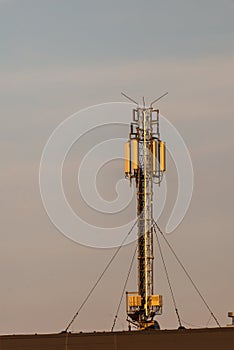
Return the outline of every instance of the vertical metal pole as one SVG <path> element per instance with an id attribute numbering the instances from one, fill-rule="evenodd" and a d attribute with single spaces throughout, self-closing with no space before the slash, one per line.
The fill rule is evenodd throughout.
<path id="1" fill-rule="evenodd" d="M 163 168 L 156 163 L 159 161 L 159 153 L 157 148 L 161 144 L 159 132 L 159 110 L 153 108 L 151 103 L 150 108 L 146 108 L 144 102 L 142 107 L 138 107 L 133 110 L 133 122 L 131 123 L 129 143 L 126 148 L 125 157 L 130 158 L 130 164 L 125 165 L 125 176 L 130 179 L 130 183 L 134 177 L 137 191 L 138 238 L 138 291 L 127 296 L 126 304 L 127 308 L 127 314 L 137 326 L 140 329 L 145 329 L 154 326 L 154 316 L 162 313 L 162 295 L 154 295 L 153 276 L 153 261 L 154 257 L 153 246 L 153 180 L 155 177 L 159 185 L 162 178 L 162 174 L 165 170 L 165 159 L 162 160 Z"/>

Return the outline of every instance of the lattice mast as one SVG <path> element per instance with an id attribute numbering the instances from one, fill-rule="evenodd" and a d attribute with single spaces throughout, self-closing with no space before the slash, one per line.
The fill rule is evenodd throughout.
<path id="1" fill-rule="evenodd" d="M 153 105 L 158 99 L 152 102 L 149 107 L 145 107 L 144 97 L 142 106 L 137 105 L 137 109 L 133 109 L 133 120 L 130 125 L 129 141 L 125 145 L 125 177 L 129 179 L 131 184 L 134 179 L 137 191 L 138 240 L 138 292 L 127 292 L 127 313 L 129 317 L 129 322 L 134 324 L 139 329 L 154 328 L 156 324 L 154 316 L 162 313 L 162 295 L 154 295 L 154 260 L 153 237 L 153 183 L 160 184 L 162 176 L 165 171 L 165 143 L 160 140 L 159 123 L 159 110 L 153 108 Z M 123 95 L 133 101 L 128 96 Z"/>

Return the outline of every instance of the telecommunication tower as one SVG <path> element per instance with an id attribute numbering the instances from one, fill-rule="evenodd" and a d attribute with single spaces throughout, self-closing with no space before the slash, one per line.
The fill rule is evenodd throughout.
<path id="1" fill-rule="evenodd" d="M 149 328 L 160 328 L 154 317 L 162 313 L 162 296 L 154 293 L 154 259 L 153 236 L 154 231 L 153 210 L 153 184 L 160 184 L 163 174 L 166 170 L 165 157 L 165 143 L 160 139 L 159 118 L 159 109 L 153 108 L 153 104 L 167 94 L 167 93 L 156 99 L 147 108 L 143 97 L 143 104 L 141 107 L 130 97 L 122 93 L 128 99 L 137 104 L 137 107 L 133 111 L 133 119 L 130 125 L 129 141 L 125 143 L 125 177 L 129 179 L 131 184 L 134 179 L 137 192 L 138 241 L 138 292 L 126 292 L 126 306 L 129 324 L 133 323 L 137 328 L 141 330 Z"/>

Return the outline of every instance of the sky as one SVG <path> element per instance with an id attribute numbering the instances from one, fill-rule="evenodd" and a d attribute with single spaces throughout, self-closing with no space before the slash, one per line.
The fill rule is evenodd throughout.
<path id="1" fill-rule="evenodd" d="M 115 249 L 96 249 L 80 245 L 65 237 L 50 220 L 43 206 L 39 186 L 39 166 L 44 146 L 54 129 L 69 116 L 86 107 L 109 102 L 124 102 L 119 92 L 124 91 L 139 101 L 144 94 L 148 102 L 167 91 L 169 95 L 160 102 L 159 107 L 162 113 L 177 129 L 187 145 L 192 161 L 194 173 L 194 188 L 190 207 L 182 222 L 168 239 L 191 274 L 222 325 L 229 323 L 226 312 L 234 310 L 233 290 L 234 194 L 233 130 L 234 72 L 233 68 L 234 50 L 234 1 L 202 0 L 89 1 L 71 0 L 0 0 L 0 44 L 1 148 L 2 168 L 1 175 L 0 296 L 0 334 L 59 332 L 64 329 L 113 254 Z M 134 249 L 134 243 L 123 247 L 103 279 L 71 328 L 72 331 L 110 330 Z M 188 325 L 203 326 L 214 326 L 209 314 L 165 247 L 165 253 L 181 317 Z M 164 296 L 164 311 L 158 320 L 162 328 L 177 328 L 176 317 L 160 259 L 156 258 L 156 290 Z M 76 168 L 81 160 L 79 147 L 73 146 L 66 162 L 64 181 L 69 201 L 77 212 L 83 212 L 75 191 Z M 168 157 L 167 181 L 168 197 L 166 208 L 159 219 L 160 227 L 164 230 L 175 199 L 177 188 L 176 171 L 172 159 Z M 116 182 L 124 177 L 122 161 L 107 167 L 102 179 L 103 194 L 108 201 Z M 126 329 L 124 300 L 115 329 Z M 136 290 L 136 263 L 127 286 L 129 290 Z M 124 117 L 128 124 L 132 118 L 130 113 Z M 130 209 L 134 213 L 134 204 Z"/>

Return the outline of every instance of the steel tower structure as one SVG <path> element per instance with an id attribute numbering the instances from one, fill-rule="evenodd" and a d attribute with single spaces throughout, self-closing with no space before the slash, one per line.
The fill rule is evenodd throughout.
<path id="1" fill-rule="evenodd" d="M 129 141 L 125 143 L 125 177 L 129 179 L 131 184 L 134 178 L 137 191 L 137 206 L 138 228 L 138 292 L 127 292 L 126 304 L 129 323 L 133 323 L 138 329 L 155 328 L 159 328 L 158 324 L 154 319 L 155 315 L 162 314 L 162 295 L 154 295 L 154 260 L 153 237 L 153 183 L 160 184 L 162 176 L 165 171 L 165 143 L 160 140 L 159 123 L 159 110 L 153 108 L 153 104 L 166 94 L 153 101 L 149 107 L 145 107 L 144 97 L 143 100 L 143 106 L 133 109 L 133 120 L 130 125 Z M 123 95 L 136 103 L 136 102 L 123 93 Z"/>

